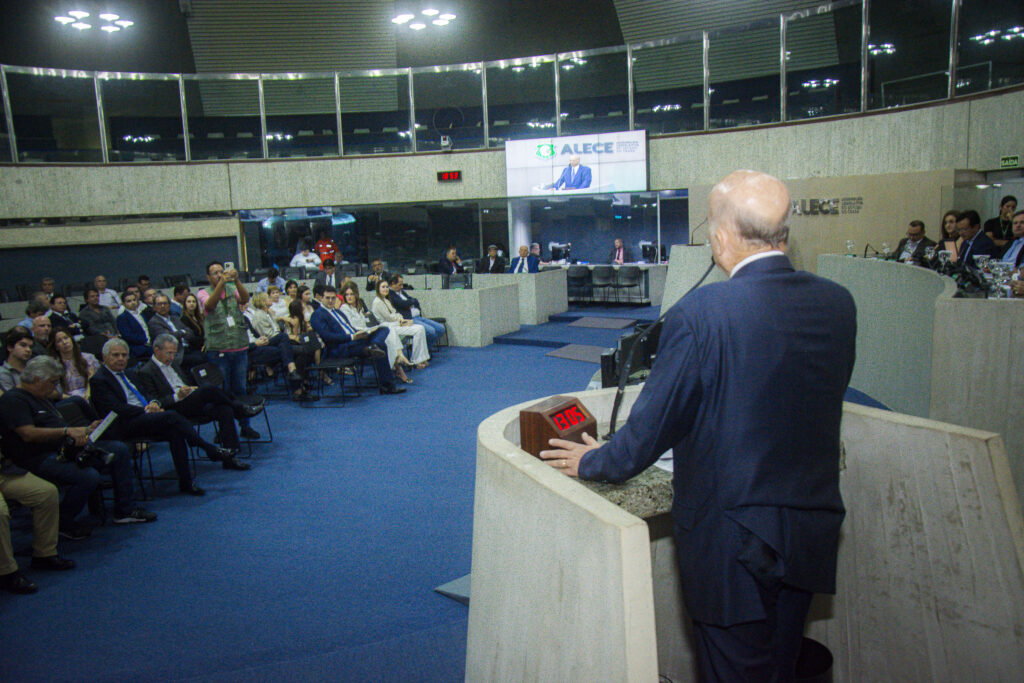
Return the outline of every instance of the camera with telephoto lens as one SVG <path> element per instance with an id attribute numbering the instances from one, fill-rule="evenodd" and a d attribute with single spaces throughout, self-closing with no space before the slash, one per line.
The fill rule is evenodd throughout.
<path id="1" fill-rule="evenodd" d="M 74 438 L 68 437 L 62 445 L 59 455 L 60 459 L 69 462 L 73 462 L 81 468 L 93 467 L 98 469 L 110 464 L 114 458 L 115 454 L 100 447 L 94 443 L 88 442 L 83 446 L 79 447 L 74 445 Z"/>

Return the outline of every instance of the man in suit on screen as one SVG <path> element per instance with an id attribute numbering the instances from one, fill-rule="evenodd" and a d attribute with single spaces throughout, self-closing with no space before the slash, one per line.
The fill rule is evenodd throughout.
<path id="1" fill-rule="evenodd" d="M 592 173 L 590 168 L 580 164 L 580 157 L 577 155 L 571 155 L 569 164 L 563 171 L 558 180 L 553 184 L 552 188 L 556 190 L 563 189 L 584 189 L 590 187 L 592 180 Z"/>
<path id="2" fill-rule="evenodd" d="M 541 457 L 564 473 L 592 480 L 623 481 L 646 469 L 671 447 L 674 460 L 674 529 L 685 602 L 694 624 L 695 651 L 701 681 L 792 681 L 806 617 L 813 593 L 834 593 L 839 530 L 845 513 L 839 491 L 839 444 L 842 401 L 853 369 L 856 317 L 853 299 L 843 287 L 793 267 L 786 255 L 790 198 L 781 181 L 754 171 L 736 171 L 719 182 L 710 193 L 708 216 L 714 260 L 730 279 L 694 290 L 668 311 L 654 365 L 625 425 L 603 447 L 587 436 L 583 445 L 555 439 Z"/>

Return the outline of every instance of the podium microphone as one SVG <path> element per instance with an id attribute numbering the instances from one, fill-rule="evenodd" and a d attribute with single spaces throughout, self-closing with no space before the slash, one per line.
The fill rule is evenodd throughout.
<path id="1" fill-rule="evenodd" d="M 603 440 L 609 440 L 614 436 L 616 429 L 617 416 L 624 394 L 624 389 L 628 380 L 633 360 L 637 350 L 656 329 L 660 329 L 666 316 L 671 309 L 671 307 L 662 314 L 636 339 L 626 355 L 626 359 L 622 367 L 611 414 L 609 430 Z M 711 263 L 699 280 L 684 293 L 680 300 L 702 284 L 715 266 L 713 258 Z"/>
<path id="2" fill-rule="evenodd" d="M 872 250 L 873 256 L 877 256 L 882 252 L 880 252 L 868 243 L 866 243 L 863 256 L 865 259 L 867 256 L 868 249 Z"/>

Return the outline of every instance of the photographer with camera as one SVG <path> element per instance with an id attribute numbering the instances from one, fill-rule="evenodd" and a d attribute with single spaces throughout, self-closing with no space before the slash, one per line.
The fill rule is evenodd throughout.
<path id="1" fill-rule="evenodd" d="M 47 396 L 52 394 L 63 373 L 63 365 L 49 356 L 40 356 L 29 361 L 22 372 L 18 386 L 0 396 L 0 434 L 3 438 L 5 455 L 16 465 L 54 484 L 67 486 L 60 508 L 60 535 L 72 539 L 85 538 L 89 533 L 86 527 L 74 524 L 76 518 L 100 482 L 99 470 L 109 470 L 114 488 L 114 523 L 123 524 L 155 521 L 156 515 L 134 504 L 130 453 L 127 445 L 114 441 L 89 442 L 89 434 L 100 424 L 97 420 L 86 426 L 70 426 Z"/>

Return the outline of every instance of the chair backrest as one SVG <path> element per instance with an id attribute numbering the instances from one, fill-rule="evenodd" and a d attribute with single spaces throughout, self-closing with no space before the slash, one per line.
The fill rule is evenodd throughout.
<path id="1" fill-rule="evenodd" d="M 91 424 L 94 416 L 89 413 L 95 413 L 89 404 L 83 399 L 76 400 L 65 400 L 58 403 L 56 407 L 61 416 L 68 426 L 75 427 L 87 426 Z"/>
<path id="2" fill-rule="evenodd" d="M 591 281 L 591 272 L 589 268 L 585 266 L 573 265 L 568 268 L 567 273 L 567 278 L 581 283 Z"/>
<path id="3" fill-rule="evenodd" d="M 30 295 L 29 291 L 30 285 L 26 284 L 15 284 L 15 290 L 19 299 L 22 300 L 27 301 Z"/>
<path id="4" fill-rule="evenodd" d="M 624 265 L 618 269 L 618 284 L 622 285 L 631 286 L 639 284 L 642 270 L 637 266 L 626 266 Z"/>
<path id="5" fill-rule="evenodd" d="M 303 268 L 299 267 L 289 267 L 291 266 L 281 269 L 281 274 L 286 280 L 291 279 L 299 280 L 303 278 L 304 275 Z"/>
<path id="6" fill-rule="evenodd" d="M 108 338 L 104 335 L 89 335 L 81 339 L 79 343 L 81 351 L 90 353 L 95 356 L 98 360 L 102 360 L 102 349 Z"/>
<path id="7" fill-rule="evenodd" d="M 593 284 L 600 286 L 608 286 L 615 282 L 616 276 L 615 270 L 612 266 L 604 265 L 598 265 L 593 268 L 592 275 Z"/>
<path id="8" fill-rule="evenodd" d="M 4 289 L 0 289 L 0 303 L 7 303 L 10 301 L 8 292 Z"/>
<path id="9" fill-rule="evenodd" d="M 222 386 L 224 381 L 223 375 L 218 367 L 212 363 L 205 363 L 191 368 L 191 373 L 198 386 Z"/>
<path id="10" fill-rule="evenodd" d="M 179 284 L 184 284 L 190 288 L 192 287 L 192 277 L 188 274 L 175 274 L 173 275 L 168 275 L 164 276 L 165 287 L 172 288 Z"/>

